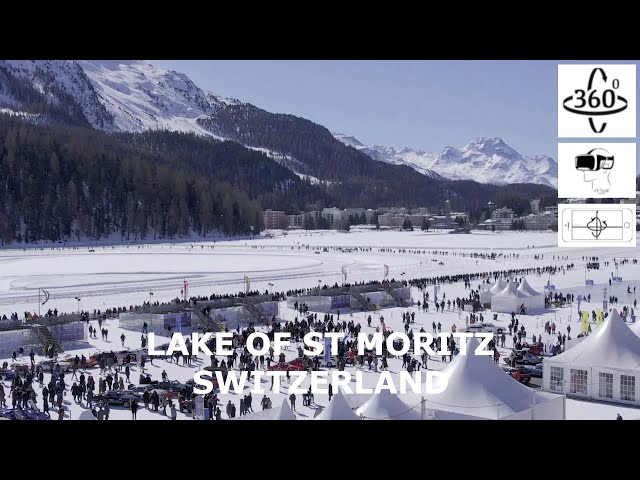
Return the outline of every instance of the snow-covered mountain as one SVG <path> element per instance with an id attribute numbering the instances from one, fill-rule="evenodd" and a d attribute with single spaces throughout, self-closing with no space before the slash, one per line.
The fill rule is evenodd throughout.
<path id="1" fill-rule="evenodd" d="M 105 132 L 140 132 L 150 130 L 164 130 L 188 132 L 220 139 L 229 139 L 258 150 L 298 173 L 316 176 L 325 174 L 327 169 L 311 162 L 329 162 L 329 158 L 317 159 L 309 149 L 297 148 L 293 140 L 301 135 L 314 136 L 318 141 L 317 147 L 322 149 L 322 127 L 295 117 L 270 113 L 234 99 L 225 98 L 200 88 L 184 74 L 168 70 L 137 60 L 43 60 L 0 60 L 0 112 L 29 119 L 89 126 Z M 497 138 L 475 140 L 463 148 L 447 147 L 439 154 L 406 148 L 398 150 L 377 145 L 368 146 L 351 136 L 334 134 L 335 139 L 353 147 L 375 160 L 396 165 L 407 165 L 431 179 L 467 179 L 496 184 L 519 183 L 535 183 L 557 187 L 557 163 L 547 156 L 524 157 Z M 274 137 L 276 127 L 279 133 Z"/>
<path id="2" fill-rule="evenodd" d="M 201 127 L 195 122 L 198 118 L 212 116 L 222 105 L 238 102 L 217 96 L 198 87 L 184 74 L 166 70 L 141 61 L 118 61 L 84 60 L 77 62 L 91 81 L 100 101 L 113 116 L 116 128 L 121 131 L 167 130 L 192 132 L 202 135 L 212 135 Z"/>
<path id="3" fill-rule="evenodd" d="M 11 75 L 27 80 L 52 104 L 59 104 L 69 97 L 79 104 L 86 119 L 91 127 L 105 131 L 139 132 L 149 130 L 165 130 L 191 132 L 201 135 L 214 135 L 201 127 L 196 123 L 199 118 L 212 116 L 222 105 L 240 103 L 235 100 L 220 97 L 199 88 L 184 74 L 167 70 L 136 60 L 120 60 L 116 61 L 94 60 L 71 61 L 67 60 L 5 60 L 0 63 Z M 11 98 L 11 93 L 5 92 L 0 102 L 15 109 L 20 106 L 21 98 Z M 0 96 L 3 89 L 0 82 Z"/>
<path id="4" fill-rule="evenodd" d="M 365 153 L 375 160 L 398 165 L 407 165 L 419 172 L 432 177 L 439 176 L 453 180 L 473 180 L 483 183 L 500 184 L 523 183 L 541 184 L 557 188 L 557 163 L 553 158 L 542 155 L 527 157 L 522 155 L 509 146 L 501 138 L 477 138 L 462 148 L 447 147 L 439 154 L 406 148 L 398 149 L 378 145 L 370 146 L 365 145 L 353 136 L 337 133 L 333 133 L 336 139 Z"/>

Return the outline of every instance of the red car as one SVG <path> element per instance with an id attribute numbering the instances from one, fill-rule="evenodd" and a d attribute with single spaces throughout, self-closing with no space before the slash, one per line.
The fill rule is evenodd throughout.
<path id="1" fill-rule="evenodd" d="M 270 371 L 288 371 L 286 370 L 295 371 L 304 371 L 305 369 L 300 359 L 297 359 L 290 362 L 278 362 L 271 365 L 268 369 Z"/>
<path id="2" fill-rule="evenodd" d="M 502 366 L 506 373 L 521 383 L 528 384 L 531 379 L 531 374 L 522 367 L 511 368 L 513 367 Z"/>
<path id="3" fill-rule="evenodd" d="M 522 349 L 528 349 L 529 353 L 533 354 L 534 355 L 543 355 L 544 351 L 544 347 L 539 345 L 527 345 L 522 347 L 524 348 Z"/>

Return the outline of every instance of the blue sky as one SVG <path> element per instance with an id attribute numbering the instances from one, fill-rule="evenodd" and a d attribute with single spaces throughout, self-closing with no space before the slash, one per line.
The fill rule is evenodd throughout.
<path id="1" fill-rule="evenodd" d="M 544 154 L 557 158 L 557 64 L 565 61 L 248 61 L 221 61 L 199 60 L 157 61 L 152 63 L 187 74 L 197 85 L 218 94 L 240 99 L 270 111 L 295 114 L 324 125 L 332 131 L 351 134 L 365 143 L 399 147 L 406 146 L 436 152 L 447 146 L 461 146 L 480 136 L 500 137 L 524 155 Z"/>

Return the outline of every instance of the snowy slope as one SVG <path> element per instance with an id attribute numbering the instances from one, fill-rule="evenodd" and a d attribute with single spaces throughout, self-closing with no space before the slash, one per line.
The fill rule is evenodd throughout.
<path id="1" fill-rule="evenodd" d="M 5 60 L 0 62 L 0 67 L 5 67 L 14 76 L 28 81 L 51 104 L 58 105 L 65 102 L 69 104 L 77 103 L 90 126 L 108 132 L 118 131 L 137 132 L 149 130 L 166 130 L 192 132 L 201 135 L 214 136 L 196 124 L 198 118 L 211 116 L 224 105 L 239 103 L 238 101 L 219 97 L 198 87 L 184 74 L 167 70 L 136 60 L 83 60 L 79 61 L 61 60 Z M 0 106 L 19 107 L 21 103 L 6 94 L 0 98 Z"/>
<path id="2" fill-rule="evenodd" d="M 553 158 L 545 156 L 524 157 L 499 138 L 478 138 L 462 148 L 447 147 L 439 154 L 406 148 L 397 150 L 392 147 L 367 146 L 352 136 L 335 133 L 334 138 L 365 153 L 375 160 L 393 164 L 405 164 L 426 175 L 438 175 L 453 180 L 474 180 L 479 182 L 496 184 L 529 183 L 541 184 L 557 188 L 557 163 Z"/>
<path id="3" fill-rule="evenodd" d="M 202 135 L 212 135 L 197 125 L 196 120 L 201 117 L 213 115 L 221 106 L 232 101 L 218 97 L 197 87 L 186 75 L 156 67 L 141 61 L 117 61 L 83 60 L 77 62 L 91 81 L 101 102 L 113 116 L 116 128 L 121 131 L 169 130 L 191 132 Z"/>
<path id="4" fill-rule="evenodd" d="M 63 112 L 76 123 L 85 124 L 105 132 L 160 130 L 180 131 L 221 138 L 218 128 L 203 128 L 201 121 L 209 119 L 228 105 L 246 105 L 234 99 L 226 99 L 198 87 L 184 74 L 168 70 L 137 60 L 43 60 L 0 60 L 0 67 L 5 69 L 13 76 L 30 85 L 38 99 L 33 99 L 33 94 L 17 98 L 8 91 L 3 91 L 2 79 L 0 70 L 0 108 L 9 109 L 13 112 L 40 112 L 29 108 L 28 102 L 45 102 L 60 107 L 58 113 Z M 461 148 L 447 147 L 438 154 L 407 148 L 398 149 L 376 145 L 367 146 L 353 136 L 334 134 L 336 139 L 364 153 L 375 160 L 396 165 L 407 165 L 426 176 L 435 179 L 468 179 L 491 184 L 534 183 L 557 187 L 557 164 L 553 159 L 545 156 L 524 157 L 497 138 L 480 138 Z M 285 152 L 276 154 L 271 152 L 270 156 L 294 171 L 304 171 L 304 165 Z M 262 145 L 252 145 L 254 149 L 262 149 Z"/>
<path id="5" fill-rule="evenodd" d="M 113 118 L 99 100 L 91 82 L 77 62 L 68 60 L 0 60 L 0 66 L 5 68 L 16 77 L 26 80 L 38 91 L 43 95 L 47 102 L 57 105 L 74 102 L 78 104 L 84 116 L 92 127 L 106 131 L 112 131 L 116 130 L 113 123 Z M 19 102 L 14 100 L 14 104 Z"/>
<path id="6" fill-rule="evenodd" d="M 430 168 L 431 161 L 424 162 L 424 158 L 430 158 L 431 154 L 425 152 L 417 151 L 405 148 L 399 151 L 391 147 L 387 147 L 376 145 L 370 147 L 365 145 L 353 136 L 337 133 L 333 133 L 334 137 L 341 142 L 358 150 L 366 154 L 371 158 L 375 160 L 395 165 L 408 165 L 424 175 L 434 179 L 444 179 L 444 177 Z"/>

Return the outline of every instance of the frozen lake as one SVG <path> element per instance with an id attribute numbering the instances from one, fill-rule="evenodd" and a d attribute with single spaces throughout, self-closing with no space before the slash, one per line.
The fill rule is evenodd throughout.
<path id="1" fill-rule="evenodd" d="M 548 280 L 560 291 L 592 295 L 592 305 L 582 304 L 591 309 L 599 303 L 614 267 L 588 272 L 594 286 L 585 286 L 585 256 L 598 256 L 600 261 L 640 257 L 638 249 L 559 249 L 555 233 L 525 232 L 485 232 L 468 235 L 437 232 L 380 232 L 354 229 L 350 232 L 291 232 L 267 238 L 222 242 L 97 246 L 90 253 L 88 247 L 57 249 L 0 249 L 0 314 L 29 311 L 38 312 L 38 288 L 47 289 L 52 295 L 47 307 L 70 312 L 77 308 L 76 296 L 80 296 L 82 310 L 104 309 L 116 305 L 140 304 L 148 300 L 149 290 L 154 292 L 154 301 L 168 301 L 179 296 L 184 278 L 190 282 L 190 295 L 205 295 L 236 292 L 242 289 L 244 275 L 250 276 L 252 289 L 280 291 L 291 289 L 341 282 L 341 269 L 346 268 L 349 282 L 382 279 L 384 266 L 389 266 L 389 278 L 404 279 L 463 273 L 483 272 L 574 263 L 576 269 L 552 276 L 530 274 L 526 278 L 533 288 L 541 291 Z M 589 418 L 613 419 L 618 411 L 625 419 L 640 417 L 640 409 L 569 400 L 566 405 L 568 419 Z M 543 315 L 520 317 L 529 335 L 541 333 L 545 320 L 554 320 L 562 333 L 571 322 L 574 333 L 579 331 L 575 306 L 549 310 Z M 627 287 L 640 286 L 640 268 L 630 263 L 620 267 L 617 273 L 625 281 L 608 292 L 619 297 L 621 303 L 630 305 L 636 297 L 625 292 Z M 416 311 L 415 329 L 430 329 L 432 322 L 441 322 L 443 331 L 465 323 L 459 312 L 425 313 Z M 110 342 L 93 339 L 80 350 L 67 353 L 77 354 L 120 348 L 118 321 L 108 321 Z M 157 360 L 149 370 L 156 379 L 165 368 L 170 378 L 186 381 L 203 365 L 184 367 Z M 408 309 L 390 308 L 381 312 L 392 330 L 402 330 L 401 313 Z M 314 409 L 327 403 L 326 395 L 316 395 L 316 407 L 299 407 L 299 418 L 313 418 Z M 463 284 L 444 285 L 441 291 L 448 299 L 466 295 Z M 127 348 L 139 348 L 140 332 L 125 331 Z M 76 419 L 84 409 L 67 398 L 68 416 Z M 366 325 L 366 313 L 357 312 L 348 317 L 364 325 L 363 332 L 374 331 Z M 281 317 L 292 321 L 296 314 L 281 303 Z M 467 256 L 474 253 L 496 253 L 496 259 L 477 259 Z M 111 418 L 130 418 L 130 412 L 113 408 Z M 141 409 L 137 418 L 166 418 L 161 415 Z M 270 395 L 275 408 L 286 398 L 286 394 Z M 237 405 L 238 395 L 220 395 L 223 405 L 230 399 Z M 495 324 L 506 326 L 510 315 L 500 314 Z M 400 371 L 400 361 L 392 358 L 389 369 Z M 409 395 L 402 399 L 409 404 L 420 400 Z M 441 363 L 435 359 L 428 368 L 440 369 Z M 375 375 L 367 373 L 369 385 L 375 384 Z M 416 301 L 421 298 L 416 288 L 412 294 Z M 290 351 L 287 359 L 294 358 L 296 352 Z M 137 381 L 138 372 L 131 375 Z"/>

